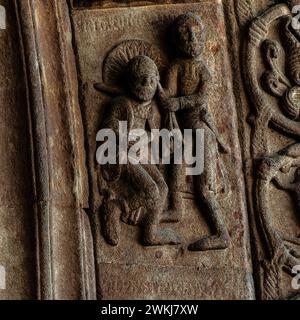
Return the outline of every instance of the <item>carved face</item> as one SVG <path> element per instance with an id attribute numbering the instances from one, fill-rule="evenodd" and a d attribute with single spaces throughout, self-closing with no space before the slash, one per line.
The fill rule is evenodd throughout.
<path id="1" fill-rule="evenodd" d="M 156 93 L 159 80 L 159 73 L 156 65 L 154 61 L 149 58 L 145 56 L 139 56 L 134 58 L 129 62 L 128 69 L 128 74 L 129 88 L 134 97 L 140 101 L 144 102 L 151 101 L 154 97 Z"/>
<path id="2" fill-rule="evenodd" d="M 180 49 L 181 53 L 190 58 L 195 58 L 199 56 L 202 52 L 204 46 L 205 38 L 205 32 L 204 27 L 199 17 L 192 13 L 188 13 L 179 17 L 175 24 L 175 45 Z"/>

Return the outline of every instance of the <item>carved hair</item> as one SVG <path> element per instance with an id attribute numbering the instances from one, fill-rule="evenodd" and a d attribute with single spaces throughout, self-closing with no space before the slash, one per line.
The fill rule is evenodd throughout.
<path id="1" fill-rule="evenodd" d="M 166 58 L 162 52 L 157 48 L 153 45 L 147 42 L 140 40 L 133 39 L 124 41 L 119 44 L 110 51 L 104 61 L 103 66 L 103 82 L 108 85 L 112 85 L 118 87 L 123 86 L 123 81 L 126 74 L 128 68 L 128 64 L 130 60 L 137 56 L 146 56 L 153 60 L 160 71 L 162 71 L 165 67 L 167 65 Z"/>
<path id="2" fill-rule="evenodd" d="M 143 73 L 147 73 L 149 74 L 150 72 L 156 74 L 157 77 L 160 78 L 158 69 L 154 61 L 150 58 L 149 57 L 140 55 L 135 57 L 129 61 L 127 69 L 127 76 L 129 81 L 135 81 L 136 77 L 136 75 Z"/>

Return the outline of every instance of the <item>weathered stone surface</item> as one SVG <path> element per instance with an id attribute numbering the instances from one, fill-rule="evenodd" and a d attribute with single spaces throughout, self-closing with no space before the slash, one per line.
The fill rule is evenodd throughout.
<path id="1" fill-rule="evenodd" d="M 253 239 L 253 260 L 255 264 L 255 277 L 257 284 L 258 298 L 267 299 L 288 299 L 297 296 L 298 289 L 292 287 L 292 277 L 291 270 L 299 264 L 299 222 L 297 216 L 298 201 L 296 189 L 299 160 L 299 144 L 298 99 L 296 93 L 298 87 L 299 53 L 299 32 L 291 27 L 292 16 L 291 11 L 298 1 L 283 1 L 275 6 L 271 1 L 256 2 L 239 1 L 240 6 L 237 12 L 240 24 L 240 31 L 243 36 L 242 47 L 236 50 L 242 54 L 241 67 L 244 77 L 245 89 L 248 96 L 248 100 L 236 89 L 236 93 L 241 99 L 241 106 L 239 123 L 241 127 L 241 138 L 244 142 L 243 147 L 244 161 L 252 235 Z"/>
<path id="2" fill-rule="evenodd" d="M 293 27 L 291 11 L 298 1 L 210 0 L 115 1 L 111 0 L 0 0 L 1 9 L 5 8 L 7 28 L 0 31 L 0 81 L 1 183 L 0 200 L 0 278 L 4 266 L 6 270 L 6 290 L 0 290 L 0 299 L 299 299 L 299 290 L 292 287 L 292 269 L 299 264 L 299 181 L 300 149 L 299 144 L 300 32 Z M 127 164 L 101 165 L 95 160 L 99 145 L 96 141 L 97 132 L 104 127 L 116 132 L 120 120 L 128 120 L 130 129 L 182 129 L 204 129 L 204 173 L 194 176 L 185 176 L 185 165 Z M 193 141 L 190 146 L 197 151 L 202 145 Z"/>
<path id="3" fill-rule="evenodd" d="M 71 0 L 71 5 L 75 8 L 84 8 L 88 7 L 92 8 L 96 8 L 103 7 L 101 8 L 120 7 L 125 7 L 140 6 L 151 5 L 166 4 L 187 3 L 197 2 L 197 0 L 151 0 L 147 1 L 141 0 L 87 0 L 89 1 L 83 0 L 73 0 L 72 2 Z"/>
<path id="4" fill-rule="evenodd" d="M 68 18 L 68 8 L 66 3 L 61 1 L 17 1 L 15 5 L 22 40 L 21 44 L 24 49 L 23 61 L 26 72 L 27 90 L 31 119 L 30 123 L 32 136 L 32 159 L 35 171 L 36 209 L 32 215 L 35 219 L 36 236 L 35 241 L 35 249 L 38 262 L 37 270 L 36 289 L 37 296 L 41 299 L 91 299 L 95 297 L 93 267 L 93 253 L 91 249 L 91 230 L 86 215 L 88 189 L 87 176 L 84 164 L 85 156 L 83 137 L 83 131 L 78 100 L 75 61 L 72 49 L 71 29 Z"/>
<path id="5" fill-rule="evenodd" d="M 37 297 L 36 290 L 36 263 L 34 249 L 34 206 L 33 201 L 34 197 L 31 160 L 30 159 L 30 142 L 28 112 L 26 97 L 26 88 L 25 79 L 22 67 L 22 52 L 18 35 L 18 28 L 13 4 L 9 1 L 1 1 L 0 4 L 6 8 L 7 28 L 0 31 L 0 40 L 1 44 L 0 55 L 0 87 L 0 101 L 1 107 L 0 116 L 1 148 L 0 163 L 1 167 L 0 180 L 1 185 L 0 194 L 0 265 L 5 269 L 7 290 L 0 290 L 0 299 L 33 299 Z"/>
<path id="6" fill-rule="evenodd" d="M 102 9 L 73 11 L 72 16 L 76 49 L 81 81 L 82 106 L 87 132 L 89 166 L 92 190 L 91 203 L 95 221 L 96 260 L 98 272 L 98 294 L 103 298 L 207 298 L 241 298 L 250 299 L 254 298 L 251 276 L 251 264 L 249 258 L 249 245 L 247 217 L 243 189 L 242 172 L 237 130 L 235 107 L 231 84 L 231 71 L 228 56 L 225 27 L 222 6 L 216 1 L 206 1 L 198 4 L 172 5 L 128 10 L 124 8 L 101 10 Z M 101 127 L 101 116 L 110 98 L 94 90 L 94 84 L 102 80 L 102 63 L 112 48 L 126 40 L 137 39 L 150 43 L 156 47 L 165 65 L 160 74 L 163 79 L 167 69 L 172 65 L 172 44 L 167 40 L 170 36 L 170 27 L 178 16 L 189 11 L 196 12 L 202 20 L 207 33 L 207 39 L 203 53 L 203 60 L 211 74 L 207 95 L 209 110 L 212 114 L 224 139 L 230 146 L 230 154 L 222 156 L 228 176 L 229 184 L 227 193 L 216 195 L 230 235 L 230 247 L 224 250 L 200 251 L 193 252 L 188 250 L 188 246 L 205 235 L 214 234 L 214 225 L 210 225 L 204 211 L 199 210 L 196 202 L 199 197 L 188 184 L 183 187 L 184 207 L 183 217 L 178 223 L 163 225 L 172 229 L 183 238 L 181 244 L 146 247 L 142 245 L 141 235 L 142 229 L 121 223 L 120 241 L 116 247 L 107 244 L 101 232 L 101 215 L 105 214 L 100 205 L 102 200 L 99 193 L 99 165 L 95 162 L 96 144 L 95 137 L 97 132 Z M 182 287 L 175 284 L 179 278 L 186 285 Z"/>

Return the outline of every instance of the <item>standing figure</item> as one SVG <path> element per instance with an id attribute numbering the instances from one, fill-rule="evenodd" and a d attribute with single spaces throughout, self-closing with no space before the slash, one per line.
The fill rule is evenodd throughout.
<path id="1" fill-rule="evenodd" d="M 102 166 L 102 175 L 107 182 L 110 195 L 105 197 L 102 208 L 103 216 L 103 222 L 102 222 L 104 237 L 109 244 L 114 245 L 118 245 L 121 224 L 121 220 L 126 223 L 134 225 L 141 223 L 144 229 L 143 236 L 143 241 L 145 245 L 155 245 L 178 244 L 180 240 L 173 230 L 164 228 L 160 226 L 161 219 L 168 193 L 168 188 L 163 176 L 156 165 L 139 163 L 137 164 L 127 163 L 129 164 L 108 164 Z M 152 128 L 151 119 L 152 112 L 151 103 L 156 93 L 159 81 L 159 72 L 156 65 L 153 60 L 146 56 L 137 56 L 129 61 L 126 74 L 126 86 L 128 93 L 113 99 L 108 108 L 108 112 L 104 119 L 103 127 L 114 131 L 118 138 L 119 126 L 121 121 L 127 121 L 129 134 L 133 129 L 141 129 L 146 130 L 146 127 Z"/>
<path id="2" fill-rule="evenodd" d="M 159 94 L 162 107 L 167 111 L 171 113 L 176 112 L 177 118 L 181 129 L 203 129 L 205 138 L 204 155 L 204 174 L 194 177 L 195 192 L 204 206 L 211 221 L 216 230 L 216 234 L 211 236 L 204 237 L 189 246 L 189 249 L 193 251 L 200 251 L 222 249 L 226 249 L 229 245 L 229 234 L 223 218 L 222 212 L 216 198 L 217 192 L 216 183 L 217 169 L 219 158 L 219 152 L 227 153 L 228 149 L 222 140 L 220 135 L 209 112 L 207 103 L 208 89 L 211 79 L 210 72 L 201 58 L 202 52 L 205 42 L 205 30 L 200 17 L 192 13 L 187 13 L 178 17 L 173 26 L 174 45 L 176 45 L 178 53 L 178 58 L 170 68 L 166 78 L 165 91 L 162 87 Z M 178 211 L 182 211 L 182 202 L 180 192 L 180 188 L 183 184 L 185 179 L 185 173 L 184 168 L 174 166 L 173 179 L 170 189 L 171 195 L 171 202 L 173 199 L 173 208 Z"/>

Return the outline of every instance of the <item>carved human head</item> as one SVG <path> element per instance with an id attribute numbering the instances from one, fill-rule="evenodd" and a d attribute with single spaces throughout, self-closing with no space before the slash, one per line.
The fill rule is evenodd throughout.
<path id="1" fill-rule="evenodd" d="M 151 101 L 154 97 L 156 93 L 158 84 L 160 79 L 158 68 L 153 60 L 146 56 L 137 56 L 129 61 L 128 65 L 127 74 L 128 84 L 131 94 L 137 99 L 144 102 Z"/>
<path id="2" fill-rule="evenodd" d="M 204 26 L 200 17 L 192 12 L 190 12 L 179 16 L 176 20 L 173 27 L 173 40 L 175 45 L 181 53 L 186 57 L 191 58 L 195 58 L 201 55 L 203 50 L 206 38 L 206 34 Z"/>

